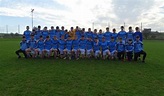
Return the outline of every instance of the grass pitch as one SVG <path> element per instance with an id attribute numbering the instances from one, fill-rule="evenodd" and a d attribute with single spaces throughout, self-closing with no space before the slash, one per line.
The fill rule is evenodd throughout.
<path id="1" fill-rule="evenodd" d="M 76 61 L 77 60 L 64 60 L 60 59 L 56 60 L 52 59 L 23 59 L 25 58 L 17 59 L 15 52 L 15 50 L 19 49 L 19 45 L 20 39 L 0 39 L 0 96 L 164 96 L 164 41 L 144 41 L 144 48 L 147 53 L 146 63 L 144 64 L 140 62 L 127 62 L 103 60 L 96 60 L 92 59 L 92 60 L 85 59 Z"/>

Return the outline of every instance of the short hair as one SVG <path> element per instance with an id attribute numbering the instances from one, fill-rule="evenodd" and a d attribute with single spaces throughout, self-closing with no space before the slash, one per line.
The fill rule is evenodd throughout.
<path id="1" fill-rule="evenodd" d="M 136 38 L 140 38 L 141 37 L 137 35 Z"/>
<path id="2" fill-rule="evenodd" d="M 137 30 L 140 28 L 138 27 L 134 28 Z"/>
<path id="3" fill-rule="evenodd" d="M 46 36 L 46 38 L 49 38 L 49 36 Z"/>
<path id="4" fill-rule="evenodd" d="M 25 36 L 22 36 L 22 38 L 25 38 Z"/>
<path id="5" fill-rule="evenodd" d="M 116 31 L 115 27 L 113 30 L 114 31 Z"/>
<path id="6" fill-rule="evenodd" d="M 40 35 L 40 39 L 41 38 L 44 36 Z"/>
<path id="7" fill-rule="evenodd" d="M 122 29 L 124 29 L 124 26 L 119 27 Z"/>
<path id="8" fill-rule="evenodd" d="M 131 25 L 129 28 L 130 29 L 132 29 Z"/>

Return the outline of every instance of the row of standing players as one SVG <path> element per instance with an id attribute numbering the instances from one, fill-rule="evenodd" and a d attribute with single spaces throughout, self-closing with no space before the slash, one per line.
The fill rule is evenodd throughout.
<path id="1" fill-rule="evenodd" d="M 49 57 L 53 55 L 55 59 L 60 53 L 62 59 L 63 57 L 65 60 L 68 56 L 69 60 L 73 54 L 77 60 L 78 59 L 81 53 L 82 58 L 86 57 L 84 56 L 86 55 L 89 59 L 93 54 L 93 57 L 97 58 L 101 57 L 104 59 L 108 58 L 109 59 L 113 59 L 117 58 L 120 60 L 124 60 L 124 56 L 125 57 L 130 61 L 132 60 L 133 56 L 133 51 L 134 53 L 134 59 L 136 62 L 139 56 L 140 58 L 140 54 L 143 54 L 143 57 L 142 62 L 145 62 L 146 54 L 147 53 L 143 51 L 142 34 L 137 26 L 136 29 L 135 27 L 136 31 L 134 34 L 131 27 L 129 27 L 129 32 L 126 33 L 123 26 L 121 26 L 121 31 L 117 34 L 117 33 L 113 32 L 114 33 L 109 32 L 109 28 L 107 26 L 106 31 L 108 32 L 102 33 L 100 29 L 99 33 L 98 35 L 95 28 L 94 32 L 93 33 L 89 27 L 88 32 L 84 32 L 77 30 L 78 28 L 77 26 L 75 31 L 71 26 L 71 30 L 68 32 L 64 31 L 63 35 L 61 30 L 58 30 L 59 28 L 60 27 L 56 27 L 57 31 L 52 26 L 50 31 L 48 32 L 47 30 L 48 36 L 47 34 L 45 38 L 43 33 L 45 29 L 46 31 L 45 27 L 44 29 L 40 35 L 38 40 L 37 36 L 37 32 L 39 31 L 34 31 L 30 34 L 30 39 L 28 36 L 26 32 L 30 29 L 27 25 L 27 29 L 24 33 L 23 39 L 21 43 L 21 47 L 20 50 L 17 50 L 16 53 L 19 59 L 20 57 L 19 52 L 23 52 L 26 58 L 27 57 L 36 57 L 40 54 L 41 58 L 45 57 Z M 62 34 L 61 37 L 56 36 L 57 32 L 61 34 Z M 79 34 L 82 36 L 77 35 L 78 31 L 84 35 Z M 52 31 L 53 29 L 55 35 L 52 35 Z M 40 26 L 38 26 L 38 30 L 40 29 Z M 112 34 L 116 34 L 118 35 L 112 35 Z M 62 29 L 63 31 L 63 26 Z M 119 38 L 118 40 L 116 39 Z"/>

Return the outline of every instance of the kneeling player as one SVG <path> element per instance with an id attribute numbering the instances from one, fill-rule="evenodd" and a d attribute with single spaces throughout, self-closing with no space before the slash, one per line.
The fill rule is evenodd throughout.
<path id="1" fill-rule="evenodd" d="M 15 52 L 18 56 L 18 58 L 22 58 L 21 57 L 19 53 L 23 53 L 25 58 L 27 58 L 27 56 L 25 50 L 26 50 L 28 46 L 27 42 L 25 38 L 25 35 L 24 37 L 23 35 L 22 40 L 20 43 L 20 49 Z"/>
<path id="2" fill-rule="evenodd" d="M 131 61 L 132 60 L 134 47 L 132 39 L 130 39 L 127 41 L 126 48 L 126 53 L 128 61 Z"/>
<path id="3" fill-rule="evenodd" d="M 108 44 L 111 55 L 111 59 L 116 59 L 117 58 L 117 54 L 116 47 L 117 44 L 114 37 L 111 37 L 111 39 L 109 43 Z"/>
<path id="4" fill-rule="evenodd" d="M 50 53 L 51 45 L 52 44 L 51 40 L 49 36 L 46 36 L 46 38 L 44 42 L 44 47 L 45 47 L 43 51 L 43 53 L 44 57 L 48 57 L 49 58 L 50 57 Z"/>
<path id="5" fill-rule="evenodd" d="M 64 51 L 66 42 L 64 38 L 64 35 L 62 35 L 60 40 L 59 41 L 59 45 L 58 49 L 59 49 L 60 58 L 61 58 L 65 57 L 65 55 L 63 51 Z"/>
<path id="6" fill-rule="evenodd" d="M 95 38 L 93 44 L 94 55 L 95 59 L 99 59 L 101 56 L 100 57 L 101 53 L 100 48 L 100 43 L 98 39 L 99 38 Z"/>
<path id="7" fill-rule="evenodd" d="M 69 36 L 66 42 L 66 48 L 64 50 L 64 54 L 65 54 L 67 55 L 63 58 L 66 59 L 68 57 L 70 61 L 71 59 L 71 55 L 72 45 L 72 41 L 70 36 Z"/>
<path id="8" fill-rule="evenodd" d="M 143 44 L 141 40 L 140 42 L 140 37 L 138 36 L 136 36 L 136 41 L 134 43 L 134 61 L 137 61 L 138 58 L 142 53 L 143 55 L 142 61 L 144 64 L 146 56 L 147 55 L 145 51 L 143 49 Z"/>
<path id="9" fill-rule="evenodd" d="M 40 36 L 40 37 L 36 44 L 37 46 L 35 50 L 36 54 L 36 58 L 39 54 L 42 59 L 43 57 L 43 53 L 44 45 L 44 41 L 42 36 Z"/>
<path id="10" fill-rule="evenodd" d="M 89 37 L 86 43 L 86 53 L 88 58 L 90 58 L 93 52 L 93 42 L 91 38 L 92 37 Z"/>
<path id="11" fill-rule="evenodd" d="M 56 36 L 53 36 L 55 37 L 51 40 L 52 42 L 52 48 L 50 50 L 50 55 L 52 56 L 53 53 L 55 59 L 56 59 L 58 51 L 58 40 Z"/>
<path id="12" fill-rule="evenodd" d="M 123 60 L 124 62 L 125 49 L 125 43 L 120 36 L 119 41 L 117 44 L 117 47 L 116 47 L 118 54 L 117 52 L 117 56 L 119 60 Z"/>
<path id="13" fill-rule="evenodd" d="M 79 51 L 82 56 L 83 59 L 85 57 L 86 45 L 86 38 L 85 40 L 84 36 L 82 36 L 79 42 Z"/>
<path id="14" fill-rule="evenodd" d="M 103 60 L 104 58 L 105 60 L 107 56 L 109 60 L 110 58 L 110 52 L 108 48 L 108 43 L 105 38 L 104 36 L 102 39 L 101 45 L 102 51 Z"/>

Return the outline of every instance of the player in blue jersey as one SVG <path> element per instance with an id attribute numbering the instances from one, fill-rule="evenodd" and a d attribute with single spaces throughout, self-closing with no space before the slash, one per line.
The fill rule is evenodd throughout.
<path id="1" fill-rule="evenodd" d="M 101 45 L 98 39 L 99 38 L 95 38 L 93 43 L 93 47 L 94 55 L 95 59 L 99 59 L 101 57 L 101 53 L 100 49 Z"/>
<path id="2" fill-rule="evenodd" d="M 42 33 L 41 26 L 38 26 L 38 27 L 35 33 L 35 39 L 38 40 L 39 40 L 40 36 L 42 36 Z"/>
<path id="3" fill-rule="evenodd" d="M 72 51 L 72 41 L 70 35 L 66 41 L 66 45 L 64 51 L 65 56 L 64 59 L 70 58 L 68 59 L 71 60 L 72 55 L 71 57 L 72 53 L 71 55 Z"/>
<path id="4" fill-rule="evenodd" d="M 108 28 L 107 26 L 106 31 L 104 34 L 104 36 L 107 42 L 111 42 L 110 41 L 112 34 L 109 30 L 109 26 Z"/>
<path id="5" fill-rule="evenodd" d="M 122 38 L 123 41 L 127 40 L 126 39 L 126 35 L 127 37 L 125 30 L 124 31 L 124 26 L 121 26 L 121 30 L 118 34 L 118 38 Z"/>
<path id="6" fill-rule="evenodd" d="M 84 36 L 83 35 L 79 41 L 79 51 L 82 56 L 83 59 L 85 57 L 86 45 L 86 40 Z"/>
<path id="7" fill-rule="evenodd" d="M 136 41 L 136 37 L 139 36 L 140 37 L 140 41 L 143 41 L 143 36 L 139 28 L 140 27 L 137 27 L 135 28 L 136 32 L 134 34 L 134 38 Z"/>
<path id="8" fill-rule="evenodd" d="M 86 45 L 86 54 L 89 59 L 93 53 L 93 41 L 91 37 L 90 36 L 87 40 Z"/>
<path id="9" fill-rule="evenodd" d="M 101 44 L 102 41 L 103 36 L 104 38 L 104 34 L 103 34 L 101 29 L 100 28 L 98 35 L 98 39 Z"/>
<path id="10" fill-rule="evenodd" d="M 132 27 L 130 25 L 129 30 L 127 33 L 126 40 L 127 42 L 130 38 L 133 42 L 134 40 L 134 35 Z"/>
<path id="11" fill-rule="evenodd" d="M 50 56 L 52 56 L 53 54 L 55 60 L 58 54 L 58 46 L 59 42 L 56 36 L 55 35 L 53 39 L 51 39 L 52 45 L 51 43 L 52 47 L 50 50 Z"/>
<path id="12" fill-rule="evenodd" d="M 131 61 L 133 57 L 134 46 L 133 41 L 134 40 L 130 39 L 127 41 L 126 48 L 126 53 L 128 61 Z"/>
<path id="13" fill-rule="evenodd" d="M 27 58 L 27 56 L 25 51 L 28 47 L 28 46 L 25 36 L 24 37 L 23 35 L 22 40 L 20 43 L 20 49 L 15 52 L 17 54 L 18 58 L 22 58 L 21 57 L 20 53 L 23 53 L 25 58 Z"/>
<path id="14" fill-rule="evenodd" d="M 56 26 L 56 31 L 55 29 L 56 33 L 56 36 L 58 40 L 61 39 L 61 35 L 59 26 Z"/>
<path id="15" fill-rule="evenodd" d="M 120 36 L 119 41 L 117 44 L 116 48 L 117 52 L 117 56 L 119 60 L 123 60 L 124 62 L 125 50 L 125 43 Z"/>
<path id="16" fill-rule="evenodd" d="M 114 37 L 111 37 L 111 41 L 108 43 L 110 54 L 111 52 L 111 59 L 116 59 L 117 57 L 117 52 L 116 48 L 117 42 L 116 42 Z"/>
<path id="17" fill-rule="evenodd" d="M 50 49 L 52 48 L 51 44 L 52 46 L 52 42 L 49 36 L 48 35 L 44 41 L 44 46 L 43 55 L 44 57 L 48 57 L 49 59 L 50 55 Z"/>
<path id="18" fill-rule="evenodd" d="M 113 35 L 110 37 L 113 37 L 115 42 L 117 41 L 118 35 L 116 32 L 116 31 L 115 27 L 112 31 L 114 32 L 110 35 Z"/>
<path id="19" fill-rule="evenodd" d="M 31 34 L 31 39 L 27 41 L 28 45 L 28 48 L 24 51 L 26 51 L 27 57 L 31 57 L 35 58 L 36 52 L 35 54 L 36 45 L 36 41 L 34 37 L 34 34 Z"/>
<path id="20" fill-rule="evenodd" d="M 58 40 L 59 42 L 58 41 L 59 45 L 58 49 L 60 54 L 60 58 L 66 57 L 65 56 L 65 55 L 63 51 L 64 51 L 66 43 L 64 36 L 65 37 L 64 35 L 60 37 L 62 38 Z"/>
<path id="21" fill-rule="evenodd" d="M 30 36 L 32 32 L 29 30 L 29 26 L 26 26 L 26 31 L 24 31 L 23 35 L 25 36 L 26 40 L 30 40 Z"/>
<path id="22" fill-rule="evenodd" d="M 140 55 L 143 55 L 142 61 L 144 64 L 146 56 L 147 55 L 145 51 L 143 49 L 143 44 L 141 40 L 140 42 L 140 36 L 136 36 L 136 41 L 134 43 L 134 61 L 138 61 L 137 60 Z"/>
<path id="23" fill-rule="evenodd" d="M 42 36 L 40 36 L 40 38 L 36 43 L 36 47 L 35 51 L 36 53 L 36 57 L 38 57 L 38 54 L 42 59 L 43 57 L 43 53 L 44 45 L 44 41 Z"/>
<path id="24" fill-rule="evenodd" d="M 108 40 L 107 42 L 105 37 L 103 37 L 102 40 L 101 44 L 102 54 L 104 60 L 108 57 L 109 60 L 110 58 L 110 52 L 108 46 Z"/>
<path id="25" fill-rule="evenodd" d="M 51 30 L 50 28 L 49 33 L 50 39 L 53 39 L 56 34 L 56 32 L 53 25 L 52 27 L 51 25 Z"/>
<path id="26" fill-rule="evenodd" d="M 66 33 L 65 30 L 64 26 L 62 26 L 60 32 L 60 39 L 62 35 L 63 36 L 64 34 L 64 37 Z M 66 38 L 65 37 L 65 39 L 66 39 Z"/>
<path id="27" fill-rule="evenodd" d="M 75 31 L 76 30 L 75 34 L 78 40 L 79 39 L 81 38 L 81 30 L 78 29 L 80 29 L 77 25 L 76 27 Z"/>
<path id="28" fill-rule="evenodd" d="M 72 42 L 72 54 L 74 54 L 77 61 L 79 58 L 78 59 L 79 53 L 79 41 L 75 35 L 75 38 Z"/>
<path id="29" fill-rule="evenodd" d="M 44 27 L 43 31 L 42 32 L 43 39 L 45 40 L 48 35 L 49 37 L 49 30 L 48 32 L 47 27 Z"/>
<path id="30" fill-rule="evenodd" d="M 93 36 L 93 31 L 92 33 L 91 28 L 88 28 L 88 32 L 86 32 L 86 37 L 88 38 L 92 38 Z"/>
<path id="31" fill-rule="evenodd" d="M 88 37 L 86 35 L 85 28 L 82 28 L 81 35 L 81 37 L 84 36 L 84 38 Z M 80 38 L 80 39 L 81 39 L 81 38 Z"/>
<path id="32" fill-rule="evenodd" d="M 98 38 L 97 29 L 94 29 L 92 41 L 93 40 L 96 38 Z"/>

